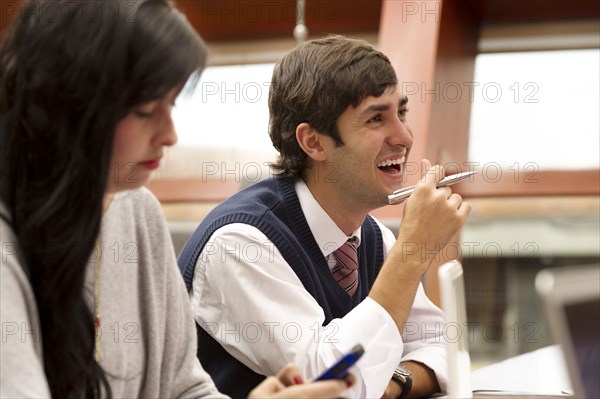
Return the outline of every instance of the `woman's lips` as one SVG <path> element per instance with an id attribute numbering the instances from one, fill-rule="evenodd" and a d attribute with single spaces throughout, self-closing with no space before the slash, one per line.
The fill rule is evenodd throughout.
<path id="1" fill-rule="evenodd" d="M 140 165 L 145 168 L 151 170 L 157 169 L 159 167 L 160 163 L 160 158 L 152 160 L 141 162 L 140 161 Z"/>

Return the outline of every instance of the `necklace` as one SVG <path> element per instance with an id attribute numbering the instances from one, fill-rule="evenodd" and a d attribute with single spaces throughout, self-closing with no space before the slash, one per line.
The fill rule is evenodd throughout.
<path id="1" fill-rule="evenodd" d="M 101 261 L 100 254 L 100 247 L 98 241 L 96 244 L 96 250 L 97 258 L 95 263 L 94 300 L 94 308 L 95 338 L 95 358 L 98 363 L 100 360 L 100 349 L 101 327 L 100 304 L 100 265 Z"/>

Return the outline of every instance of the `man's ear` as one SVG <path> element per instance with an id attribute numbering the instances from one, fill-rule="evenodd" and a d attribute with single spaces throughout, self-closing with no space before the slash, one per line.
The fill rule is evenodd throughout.
<path id="1" fill-rule="evenodd" d="M 299 145 L 308 156 L 310 158 L 315 161 L 324 161 L 326 157 L 321 140 L 325 137 L 312 128 L 309 123 L 303 122 L 296 127 L 296 138 Z"/>

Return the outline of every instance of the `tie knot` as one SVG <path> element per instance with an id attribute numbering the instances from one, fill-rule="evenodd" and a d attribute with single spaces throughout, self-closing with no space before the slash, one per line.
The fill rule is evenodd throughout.
<path id="1" fill-rule="evenodd" d="M 358 268 L 358 260 L 357 251 L 358 241 L 356 237 L 352 237 L 346 241 L 343 245 L 334 252 L 334 254 L 337 259 L 339 265 L 345 268 L 353 270 Z"/>
<path id="2" fill-rule="evenodd" d="M 349 245 L 356 250 L 358 246 L 358 237 L 354 236 L 353 236 L 346 241 L 345 245 Z"/>

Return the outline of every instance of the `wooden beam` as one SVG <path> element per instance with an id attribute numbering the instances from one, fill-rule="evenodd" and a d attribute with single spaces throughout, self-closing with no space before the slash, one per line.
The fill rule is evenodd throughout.
<path id="1" fill-rule="evenodd" d="M 21 8 L 23 4 L 23 0 L 3 0 L 0 4 L 0 44 L 3 40 L 3 38 L 8 27 L 12 22 L 17 15 Z"/>
<path id="2" fill-rule="evenodd" d="M 292 38 L 297 16 L 297 0 L 178 0 L 177 5 L 186 15 L 193 26 L 207 42 L 230 41 L 243 41 L 255 39 L 277 38 L 286 37 Z M 320 36 L 336 33 L 369 32 L 378 30 L 382 0 L 306 0 L 306 8 L 304 14 L 305 24 L 311 36 Z"/>
<path id="3" fill-rule="evenodd" d="M 230 180 L 221 181 L 220 179 L 190 178 L 182 179 L 158 179 L 150 180 L 145 186 L 158 198 L 161 203 L 169 203 L 196 202 L 200 203 L 207 202 L 220 202 L 239 191 L 240 186 L 237 182 Z"/>
<path id="4" fill-rule="evenodd" d="M 456 192 L 460 193 L 464 198 L 497 197 L 522 196 L 564 196 L 587 195 L 600 195 L 600 170 L 566 171 L 535 171 L 515 173 L 509 170 L 504 170 L 499 174 L 495 171 L 488 174 L 483 173 L 471 182 L 461 182 L 454 186 Z"/>
<path id="5" fill-rule="evenodd" d="M 459 194 L 466 200 L 485 198 L 492 198 L 497 199 L 519 197 L 524 198 L 541 197 L 553 197 L 596 196 L 600 195 L 600 170 L 564 171 L 543 171 L 514 173 L 509 170 L 488 171 L 484 169 L 474 176 L 471 181 L 465 181 L 452 186 L 453 191 Z M 375 210 L 371 214 L 377 218 L 386 219 L 400 218 L 402 214 L 402 208 L 398 206 L 388 206 Z"/>
<path id="6" fill-rule="evenodd" d="M 453 86 L 461 88 L 473 81 L 475 60 L 479 35 L 479 21 L 476 14 L 456 1 L 444 0 L 417 2 L 406 0 L 384 0 L 380 30 L 380 48 L 390 59 L 397 73 L 401 91 L 409 97 L 409 113 L 408 122 L 414 133 L 415 143 L 411 150 L 411 160 L 418 163 L 425 157 L 434 163 L 467 162 L 468 130 L 470 120 L 470 96 L 465 95 L 453 96 Z M 430 299 L 436 304 L 440 303 L 437 274 L 437 268 L 444 262 L 434 262 L 424 278 L 425 288 Z M 415 185 L 420 178 L 420 174 L 407 175 L 407 185 Z M 403 210 L 400 206 L 390 211 L 399 216 Z M 443 90 L 450 90 L 449 94 Z"/>

